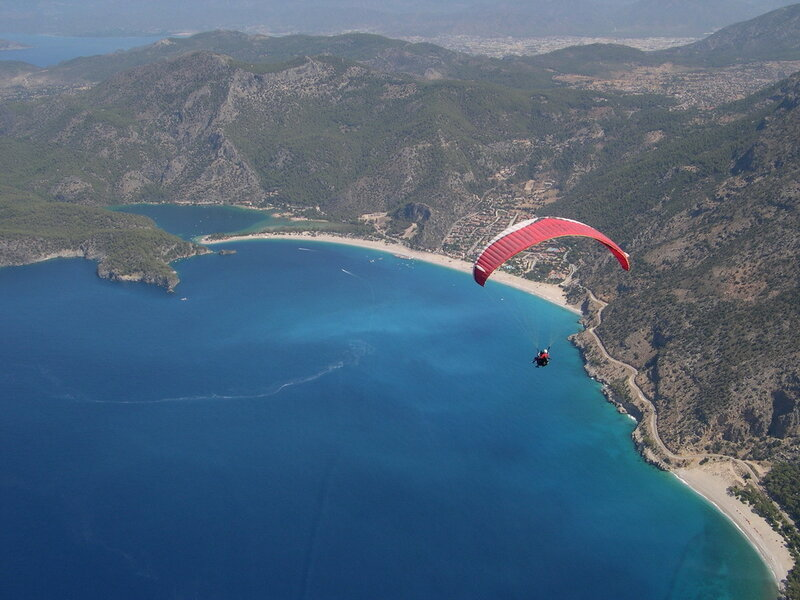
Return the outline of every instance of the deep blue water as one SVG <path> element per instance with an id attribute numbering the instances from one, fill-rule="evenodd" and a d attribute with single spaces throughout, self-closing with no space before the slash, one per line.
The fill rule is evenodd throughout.
<path id="1" fill-rule="evenodd" d="M 71 37 L 35 34 L 9 33 L 0 33 L 0 39 L 15 41 L 31 47 L 19 50 L 6 50 L 0 51 L 0 60 L 27 62 L 42 67 L 48 67 L 73 58 L 111 53 L 120 50 L 126 50 L 134 47 L 148 45 L 166 37 L 166 35 L 129 37 Z"/>
<path id="2" fill-rule="evenodd" d="M 208 255 L 177 263 L 182 282 L 174 295 L 142 285 L 97 280 L 92 263 L 75 259 L 0 270 L 0 503 L 0 585 L 8 598 L 268 598 L 272 599 L 543 598 L 644 600 L 754 600 L 775 597 L 769 575 L 750 545 L 719 513 L 672 477 L 643 464 L 628 439 L 633 424 L 604 401 L 595 382 L 585 377 L 577 351 L 564 338 L 578 328 L 575 315 L 496 283 L 480 289 L 469 275 L 364 249 L 309 242 L 253 241 L 226 245 L 239 251 L 231 256 Z M 553 364 L 545 370 L 528 364 L 536 346 L 553 341 Z"/>

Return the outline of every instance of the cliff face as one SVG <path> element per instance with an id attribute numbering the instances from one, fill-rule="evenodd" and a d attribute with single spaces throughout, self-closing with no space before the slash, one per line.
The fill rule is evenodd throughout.
<path id="1" fill-rule="evenodd" d="M 73 170 L 45 183 L 44 194 L 59 201 L 100 204 L 135 201 L 151 194 L 182 202 L 202 197 L 205 201 L 222 202 L 231 197 L 258 197 L 261 193 L 256 176 L 222 133 L 230 70 L 226 60 L 212 55 L 196 55 L 190 59 L 163 64 L 156 68 L 134 69 L 96 87 L 82 97 L 60 97 L 34 106 L 29 114 L 16 116 L 10 128 L 10 135 L 85 154 L 99 167 L 90 175 Z"/>
<path id="2" fill-rule="evenodd" d="M 661 435 L 671 447 L 739 453 L 752 457 L 777 457 L 797 454 L 800 423 L 800 340 L 796 332 L 800 319 L 800 217 L 800 152 L 796 141 L 800 132 L 800 77 L 795 76 L 772 93 L 718 112 L 707 129 L 687 133 L 681 140 L 634 159 L 607 179 L 636 168 L 647 180 L 621 197 L 606 186 L 604 177 L 587 178 L 561 208 L 579 215 L 589 210 L 609 234 L 618 236 L 633 256 L 633 270 L 623 276 L 604 264 L 605 258 L 583 265 L 581 278 L 610 302 L 603 326 L 598 330 L 611 352 L 640 369 L 639 384 L 658 406 Z"/>

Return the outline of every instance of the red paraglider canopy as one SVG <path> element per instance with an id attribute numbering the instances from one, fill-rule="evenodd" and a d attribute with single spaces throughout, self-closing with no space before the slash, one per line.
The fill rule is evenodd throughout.
<path id="1" fill-rule="evenodd" d="M 509 258 L 533 245 L 553 238 L 567 236 L 579 236 L 593 238 L 605 245 L 617 259 L 625 271 L 630 269 L 629 255 L 610 239 L 592 227 L 574 220 L 555 217 L 542 217 L 520 222 L 502 232 L 487 245 L 475 261 L 473 268 L 473 275 L 476 282 L 483 286 L 491 273 Z"/>

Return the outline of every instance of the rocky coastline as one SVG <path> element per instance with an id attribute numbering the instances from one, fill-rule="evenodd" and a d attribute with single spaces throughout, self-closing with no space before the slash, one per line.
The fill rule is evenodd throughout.
<path id="1" fill-rule="evenodd" d="M 631 435 L 635 448 L 646 462 L 665 472 L 670 472 L 716 507 L 745 535 L 770 569 L 778 586 L 782 587 L 795 562 L 782 532 L 777 531 L 748 504 L 733 494 L 732 489 L 757 484 L 770 468 L 769 463 L 758 463 L 712 453 L 688 454 L 673 451 L 666 446 L 659 435 L 655 408 L 636 383 L 639 372 L 633 367 L 610 356 L 595 331 L 602 321 L 602 313 L 605 303 L 597 299 L 592 292 L 575 285 L 567 294 L 571 301 L 583 296 L 581 305 L 583 330 L 569 338 L 581 354 L 587 374 L 600 383 L 605 397 L 620 413 L 630 415 L 638 423 Z"/>
<path id="2" fill-rule="evenodd" d="M 115 281 L 138 282 L 155 285 L 172 294 L 181 279 L 169 263 L 182 259 L 212 252 L 206 248 L 195 244 L 188 244 L 183 248 L 174 247 L 163 253 L 162 260 L 156 260 L 144 266 L 137 267 L 120 262 L 103 245 L 89 241 L 78 244 L 67 243 L 62 240 L 29 239 L 24 240 L 0 239 L 0 267 L 27 265 L 58 258 L 81 258 L 97 262 L 96 272 L 99 278 Z"/>

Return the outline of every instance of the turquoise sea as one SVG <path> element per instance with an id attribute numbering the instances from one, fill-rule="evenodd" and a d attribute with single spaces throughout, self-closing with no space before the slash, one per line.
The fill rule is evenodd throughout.
<path id="1" fill-rule="evenodd" d="M 747 541 L 726 519 L 677 480 L 642 463 L 628 438 L 634 424 L 605 402 L 566 337 L 578 329 L 576 315 L 502 285 L 476 286 L 467 274 L 366 249 L 302 241 L 253 241 L 224 245 L 238 253 L 197 257 L 176 263 L 182 280 L 175 295 L 150 286 L 100 281 L 88 260 L 59 260 L 0 271 L 0 586 L 3 598 L 406 599 L 766 600 L 776 595 L 769 574 Z M 177 227 L 188 236 L 227 228 L 193 207 Z M 553 342 L 553 364 L 544 370 L 529 365 L 536 345 Z M 164 225 L 161 207 L 150 213 Z"/>

